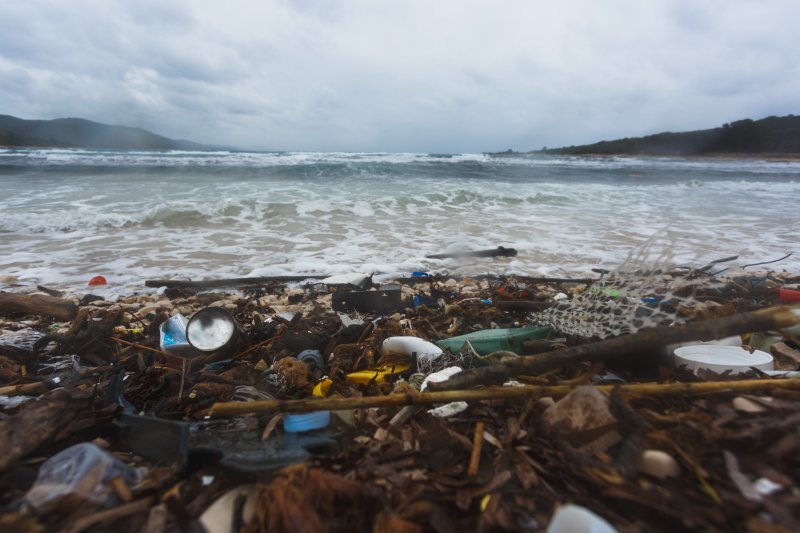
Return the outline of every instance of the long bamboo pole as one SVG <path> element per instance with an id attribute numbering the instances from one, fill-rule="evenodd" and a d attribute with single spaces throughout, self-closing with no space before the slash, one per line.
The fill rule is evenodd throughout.
<path id="1" fill-rule="evenodd" d="M 643 357 L 651 356 L 661 346 L 691 341 L 717 339 L 745 332 L 761 331 L 785 328 L 800 323 L 800 305 L 790 306 L 779 306 L 718 319 L 700 321 L 669 327 L 649 328 L 636 333 L 532 356 L 521 357 L 487 367 L 468 370 L 452 376 L 448 381 L 429 384 L 430 390 L 435 391 L 464 389 L 483 384 L 498 383 L 519 375 L 533 375 L 583 361 L 604 361 L 632 353 L 639 353 Z"/>
<path id="2" fill-rule="evenodd" d="M 325 410 L 340 410 L 375 407 L 391 407 L 409 405 L 427 405 L 457 401 L 471 402 L 484 400 L 509 399 L 542 396 L 562 397 L 575 390 L 576 386 L 564 385 L 546 386 L 496 387 L 481 389 L 399 394 L 351 398 L 313 398 L 297 400 L 272 400 L 241 402 L 218 402 L 212 405 L 209 415 L 215 417 L 236 416 L 249 413 L 271 412 L 292 413 Z M 800 389 L 800 378 L 796 379 L 757 379 L 734 381 L 704 382 L 693 383 L 600 385 L 596 386 L 598 390 L 609 392 L 616 388 L 628 394 L 648 396 L 729 392 L 763 390 Z"/>

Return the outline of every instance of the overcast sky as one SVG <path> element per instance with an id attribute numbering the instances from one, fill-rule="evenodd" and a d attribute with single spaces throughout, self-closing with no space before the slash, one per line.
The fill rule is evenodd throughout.
<path id="1" fill-rule="evenodd" d="M 627 136 L 713 127 L 738 119 L 800 113 L 800 0 L 645 0 L 475 1 L 461 0 L 391 1 L 83 0 L 0 0 L 0 113 L 31 119 L 81 117 L 101 122 L 142 127 L 165 136 L 248 148 L 290 150 L 476 152 L 510 148 L 524 150 L 584 143 Z"/>

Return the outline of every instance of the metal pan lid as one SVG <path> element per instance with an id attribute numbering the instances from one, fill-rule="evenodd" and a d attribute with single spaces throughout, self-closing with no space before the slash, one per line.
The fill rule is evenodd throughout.
<path id="1" fill-rule="evenodd" d="M 225 346 L 233 339 L 236 329 L 235 319 L 226 310 L 216 307 L 210 307 L 199 311 L 192 316 L 186 328 L 186 333 L 189 343 L 197 349 L 206 352 L 212 352 Z"/>

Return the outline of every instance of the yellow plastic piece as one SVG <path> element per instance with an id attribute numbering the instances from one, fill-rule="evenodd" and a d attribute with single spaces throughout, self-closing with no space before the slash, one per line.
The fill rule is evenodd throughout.
<path id="1" fill-rule="evenodd" d="M 488 506 L 489 503 L 492 497 L 492 494 L 486 494 L 481 500 L 480 504 L 480 508 L 481 512 L 484 512 Z"/>
<path id="2" fill-rule="evenodd" d="M 392 375 L 401 373 L 406 371 L 411 367 L 408 365 L 396 365 L 390 367 L 378 369 L 357 371 L 346 375 L 346 379 L 351 382 L 358 384 L 367 384 L 374 381 L 379 384 L 386 383 L 386 377 Z M 313 396 L 325 397 L 332 383 L 332 379 L 324 379 L 316 384 L 313 390 Z"/>

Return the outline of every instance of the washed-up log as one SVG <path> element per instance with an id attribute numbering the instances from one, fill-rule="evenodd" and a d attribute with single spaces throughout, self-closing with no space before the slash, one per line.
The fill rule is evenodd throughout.
<path id="1" fill-rule="evenodd" d="M 37 401 L 28 402 L 21 407 L 19 412 L 12 416 L 0 421 L 0 433 L 3 437 L 0 441 L 0 472 L 6 470 L 18 460 L 54 438 L 63 429 L 69 425 L 86 405 L 87 396 L 63 389 L 59 389 L 47 394 Z"/>
<path id="2" fill-rule="evenodd" d="M 310 279 L 323 279 L 329 276 L 317 276 L 309 275 L 307 276 L 277 276 L 255 277 L 233 278 L 194 281 L 188 280 L 146 280 L 144 284 L 148 287 L 186 288 L 210 288 L 243 285 L 255 285 L 271 283 L 281 283 L 298 282 Z"/>
<path id="3" fill-rule="evenodd" d="M 218 402 L 212 405 L 209 414 L 213 417 L 238 416 L 246 413 L 273 412 L 292 413 L 325 410 L 341 410 L 378 407 L 393 407 L 409 405 L 428 405 L 458 401 L 468 402 L 541 396 L 562 397 L 576 389 L 577 385 L 554 385 L 549 386 L 492 387 L 483 389 L 445 391 L 344 398 L 315 398 L 296 400 L 270 400 L 239 402 Z M 644 396 L 666 396 L 680 394 L 700 394 L 763 390 L 800 389 L 800 379 L 752 379 L 750 380 L 690 383 L 605 385 L 594 386 L 599 390 L 607 392 L 618 389 L 625 393 Z"/>
<path id="4" fill-rule="evenodd" d="M 517 255 L 516 249 L 512 248 L 506 248 L 502 246 L 499 246 L 495 249 L 472 251 L 467 251 L 448 253 L 444 253 L 427 255 L 424 257 L 431 259 L 462 258 L 475 257 L 512 257 Z"/>
<path id="5" fill-rule="evenodd" d="M 51 316 L 59 320 L 71 320 L 77 315 L 78 307 L 70 300 L 56 297 L 44 294 L 20 294 L 0 292 L 0 313 L 18 312 L 43 316 Z"/>
<path id="6" fill-rule="evenodd" d="M 666 345 L 692 341 L 718 339 L 745 332 L 779 329 L 800 323 L 800 306 L 780 306 L 718 319 L 694 322 L 671 327 L 649 328 L 630 335 L 613 338 L 538 355 L 507 360 L 503 363 L 462 372 L 443 382 L 430 384 L 430 390 L 452 390 L 469 388 L 477 385 L 502 382 L 514 376 L 538 374 L 553 369 L 584 361 L 604 361 L 633 353 L 646 357 L 656 356 L 658 348 Z"/>

